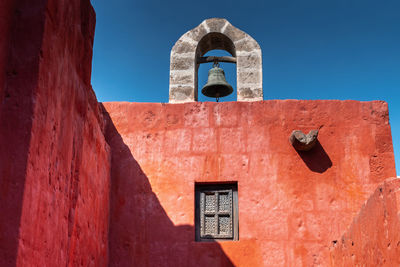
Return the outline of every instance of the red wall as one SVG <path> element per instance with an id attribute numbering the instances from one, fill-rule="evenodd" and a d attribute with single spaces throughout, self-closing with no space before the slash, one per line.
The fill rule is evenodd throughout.
<path id="1" fill-rule="evenodd" d="M 134 263 L 138 266 L 167 266 L 305 266 L 316 264 L 329 265 L 329 248 L 333 240 L 338 240 L 368 197 L 384 179 L 395 175 L 395 168 L 387 106 L 385 102 L 329 101 L 308 101 L 286 100 L 280 101 L 168 104 L 126 103 L 103 103 L 110 118 L 107 137 L 112 153 L 112 174 L 110 233 L 110 266 L 129 266 Z M 239 241 L 206 243 L 194 242 L 194 182 L 218 182 L 237 181 L 239 200 Z M 319 142 L 312 151 L 300 153 L 291 146 L 288 139 L 293 130 L 298 129 L 306 132 L 320 127 Z"/>
<path id="2" fill-rule="evenodd" d="M 382 185 L 380 185 L 362 208 L 345 234 L 337 242 L 332 244 L 331 260 L 332 266 L 400 266 L 400 178 L 387 179 Z"/>
<path id="3" fill-rule="evenodd" d="M 6 0 L 0 2 L 0 37 L 1 35 L 0 42 L 0 95 L 0 99 L 3 99 L 4 95 L 3 96 L 4 90 L 4 84 L 6 71 L 5 71 L 8 58 L 8 55 L 10 40 L 9 41 L 13 14 L 14 12 L 14 1 Z"/>
<path id="4" fill-rule="evenodd" d="M 364 202 L 384 179 L 396 175 L 387 106 L 385 102 L 327 101 L 280 101 L 167 104 L 113 103 L 98 104 L 90 85 L 91 63 L 95 16 L 89 0 L 36 0 L 3 0 L 0 4 L 0 190 L 0 266 L 263 266 L 298 266 L 338 264 L 352 262 L 372 262 L 383 257 L 389 263 L 397 253 L 398 225 L 394 215 L 398 210 L 398 195 L 395 202 L 390 190 L 398 189 L 397 183 L 385 185 L 383 194 L 375 193 L 338 245 L 332 248 L 332 241 L 339 240 Z M 237 181 L 239 200 L 239 242 L 194 242 L 194 182 L 220 182 Z M 305 131 L 321 127 L 318 145 L 311 152 L 296 152 L 288 141 L 291 131 L 297 129 Z M 372 250 L 376 243 L 379 248 L 371 257 L 363 249 Z M 350 240 L 357 242 L 356 250 L 348 249 Z M 374 234 L 374 230 L 389 235 L 384 238 Z"/>
<path id="5" fill-rule="evenodd" d="M 1 216 L 0 225 L 0 266 L 15 266 L 17 259 L 17 253 L 19 245 L 19 227 L 21 215 L 29 146 L 31 135 L 33 111 L 33 94 L 38 82 L 39 54 L 43 32 L 44 18 L 43 5 L 38 5 L 38 9 L 32 9 L 27 1 L 20 1 L 4 0 L 0 5 L 1 38 L 0 43 L 0 150 L 0 212 Z"/>
<path id="6" fill-rule="evenodd" d="M 6 1 L 0 4 L 6 8 L 7 19 L 2 18 L 0 30 L 9 33 L 9 37 L 0 41 L 0 77 L 5 78 L 1 86 L 0 110 L 0 215 L 0 266 L 105 266 L 107 262 L 107 245 L 109 203 L 110 153 L 102 132 L 103 120 L 95 95 L 90 86 L 91 59 L 95 20 L 95 14 L 88 0 L 61 1 L 57 0 L 41 1 Z"/>

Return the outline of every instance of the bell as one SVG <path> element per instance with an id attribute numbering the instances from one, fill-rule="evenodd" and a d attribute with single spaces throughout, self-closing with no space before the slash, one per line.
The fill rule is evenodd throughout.
<path id="1" fill-rule="evenodd" d="M 219 98 L 222 97 L 226 96 L 232 93 L 233 89 L 231 85 L 227 83 L 225 78 L 225 74 L 222 68 L 221 68 L 216 64 L 215 63 L 213 68 L 209 70 L 208 75 L 208 81 L 203 87 L 201 91 L 205 96 L 212 97 L 216 98 L 218 103 Z"/>

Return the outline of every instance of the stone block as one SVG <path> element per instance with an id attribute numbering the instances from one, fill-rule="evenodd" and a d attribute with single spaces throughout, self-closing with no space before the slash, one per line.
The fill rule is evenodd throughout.
<path id="1" fill-rule="evenodd" d="M 171 57 L 170 72 L 171 72 L 175 70 L 187 70 L 192 72 L 192 75 L 194 75 L 195 60 L 194 56 L 193 58 L 189 57 L 173 56 Z"/>
<path id="2" fill-rule="evenodd" d="M 234 43 L 237 41 L 242 39 L 246 37 L 246 34 L 242 31 L 236 28 L 229 23 L 228 23 L 223 33 L 229 37 Z"/>
<path id="3" fill-rule="evenodd" d="M 238 68 L 238 83 L 239 85 L 244 84 L 259 84 L 262 80 L 262 75 L 261 71 L 253 70 L 255 71 L 249 71 L 241 69 L 239 65 Z"/>
<path id="4" fill-rule="evenodd" d="M 221 32 L 223 27 L 224 27 L 226 23 L 228 23 L 226 19 L 220 18 L 212 18 L 204 21 L 203 23 L 205 22 L 211 33 L 212 32 Z"/>
<path id="5" fill-rule="evenodd" d="M 250 52 L 255 51 L 259 53 L 261 52 L 260 46 L 259 45 L 255 40 L 250 37 L 246 37 L 245 39 L 240 39 L 240 40 L 235 42 L 235 47 L 237 51 L 246 52 Z"/>
<path id="6" fill-rule="evenodd" d="M 194 80 L 193 73 L 191 73 L 187 74 L 187 72 L 183 73 L 177 72 L 171 72 L 170 77 L 170 84 L 173 85 L 180 85 L 189 84 L 193 84 Z"/>
<path id="7" fill-rule="evenodd" d="M 251 53 L 252 54 L 248 54 L 242 55 L 237 56 L 237 66 L 241 68 L 242 69 L 246 69 L 251 68 L 249 69 L 254 69 L 256 68 L 261 70 L 262 68 L 262 60 L 260 55 Z"/>
<path id="8" fill-rule="evenodd" d="M 262 88 L 257 88 L 245 87 L 243 88 L 239 88 L 238 93 L 238 101 L 258 101 L 263 100 L 262 92 Z"/>
<path id="9" fill-rule="evenodd" d="M 194 53 L 196 49 L 196 43 L 192 43 L 181 39 L 177 41 L 171 51 L 171 53 L 176 54 L 190 53 Z"/>
<path id="10" fill-rule="evenodd" d="M 189 86 L 177 86 L 175 87 L 171 86 L 170 89 L 169 101 L 173 103 L 187 102 L 194 101 L 194 88 Z"/>
<path id="11" fill-rule="evenodd" d="M 195 28 L 189 31 L 182 36 L 184 38 L 189 38 L 196 42 L 198 42 L 208 33 L 206 29 L 202 23 Z"/>

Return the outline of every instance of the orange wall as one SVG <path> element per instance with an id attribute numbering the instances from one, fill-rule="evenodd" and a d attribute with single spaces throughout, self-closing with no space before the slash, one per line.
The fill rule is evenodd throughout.
<path id="1" fill-rule="evenodd" d="M 308 101 L 284 100 L 280 101 L 169 104 L 129 103 L 103 103 L 110 119 L 106 138 L 112 150 L 110 235 L 109 240 L 110 266 L 122 266 L 136 263 L 144 266 L 193 266 L 296 266 L 316 264 L 328 265 L 331 241 L 339 239 L 367 198 L 384 179 L 396 175 L 387 106 L 386 102 L 328 101 Z M 213 182 L 237 181 L 239 200 L 239 241 L 204 243 L 194 242 L 194 182 Z M 320 127 L 319 144 L 310 152 L 297 153 L 288 140 L 291 132 L 296 129 L 306 132 Z"/>
<path id="2" fill-rule="evenodd" d="M 387 179 L 384 183 L 380 185 L 362 208 L 345 234 L 337 242 L 332 244 L 331 260 L 332 266 L 400 266 L 400 178 L 393 178 Z"/>

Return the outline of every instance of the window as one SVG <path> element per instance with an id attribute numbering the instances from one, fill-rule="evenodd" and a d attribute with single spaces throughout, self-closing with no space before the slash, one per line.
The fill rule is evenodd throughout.
<path id="1" fill-rule="evenodd" d="M 228 240 L 238 240 L 238 210 L 237 183 L 233 184 L 195 184 L 195 201 L 196 205 L 195 209 L 196 213 L 195 215 L 196 241 Z"/>

